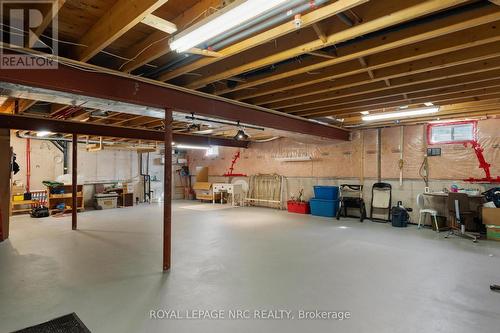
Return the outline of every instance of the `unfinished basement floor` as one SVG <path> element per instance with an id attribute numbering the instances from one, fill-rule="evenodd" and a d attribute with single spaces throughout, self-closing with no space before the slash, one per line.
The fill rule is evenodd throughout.
<path id="1" fill-rule="evenodd" d="M 415 227 L 401 229 L 367 221 L 361 224 L 355 219 L 336 220 L 295 214 L 262 208 L 212 209 L 194 202 L 178 201 L 173 204 L 173 269 L 167 274 L 161 273 L 162 233 L 162 207 L 157 205 L 101 211 L 90 211 L 79 214 L 79 231 L 71 231 L 70 217 L 38 219 L 14 217 L 11 224 L 11 238 L 0 245 L 0 332 L 10 332 L 75 311 L 93 333 L 134 332 L 346 332 L 497 332 L 500 325 L 500 294 L 489 291 L 490 283 L 500 283 L 500 244 L 481 240 L 477 245 L 466 239 L 446 239 L 429 229 L 419 230 Z M 290 310 L 296 318 L 299 310 L 350 311 L 351 319 L 341 321 L 327 320 L 239 320 L 149 319 L 150 309 L 178 310 Z"/>

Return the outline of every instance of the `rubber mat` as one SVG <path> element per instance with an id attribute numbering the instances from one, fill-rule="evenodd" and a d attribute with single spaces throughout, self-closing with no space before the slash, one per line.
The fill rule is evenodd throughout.
<path id="1" fill-rule="evenodd" d="M 75 313 L 73 313 L 34 326 L 23 329 L 13 332 L 14 333 L 92 333 L 82 322 Z"/>

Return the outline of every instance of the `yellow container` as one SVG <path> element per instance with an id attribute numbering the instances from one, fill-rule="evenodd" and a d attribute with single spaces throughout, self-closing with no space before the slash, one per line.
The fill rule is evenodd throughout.
<path id="1" fill-rule="evenodd" d="M 14 195 L 13 197 L 13 201 L 23 201 L 24 199 L 24 195 Z"/>

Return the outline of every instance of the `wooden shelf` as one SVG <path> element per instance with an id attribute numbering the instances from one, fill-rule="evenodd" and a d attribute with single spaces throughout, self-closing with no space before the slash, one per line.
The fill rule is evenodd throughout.
<path id="1" fill-rule="evenodd" d="M 72 193 L 66 193 L 62 194 L 51 194 L 50 193 L 49 198 L 56 199 L 61 199 L 72 198 Z M 83 193 L 81 192 L 77 192 L 77 198 L 83 198 Z"/>
<path id="2" fill-rule="evenodd" d="M 72 210 L 72 208 L 67 208 L 63 210 L 60 210 L 55 207 L 62 202 L 67 206 L 72 206 L 68 204 L 72 199 L 72 185 L 64 185 L 60 186 L 55 186 L 51 187 L 47 186 L 48 197 L 47 200 L 47 207 L 49 208 L 49 212 L 52 214 L 63 212 L 64 213 Z M 83 185 L 77 185 L 77 211 L 84 211 L 84 196 Z M 54 189 L 63 189 L 64 193 L 56 194 L 50 193 Z"/>
<path id="3" fill-rule="evenodd" d="M 37 200 L 15 200 L 17 201 L 11 200 L 11 214 L 18 213 L 22 213 L 31 212 L 32 208 L 31 207 L 31 205 L 35 204 L 39 204 Z M 17 209 L 14 207 L 18 206 L 22 206 L 24 205 L 29 205 L 30 207 L 28 208 Z"/>

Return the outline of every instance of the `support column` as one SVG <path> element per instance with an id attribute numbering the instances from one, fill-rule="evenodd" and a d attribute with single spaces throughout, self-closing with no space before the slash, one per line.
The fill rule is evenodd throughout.
<path id="1" fill-rule="evenodd" d="M 77 187 L 78 189 L 77 182 L 77 153 L 78 145 L 77 138 L 78 140 L 77 134 L 73 134 L 72 137 L 72 230 L 77 230 L 77 210 L 78 206 Z"/>
<path id="2" fill-rule="evenodd" d="M 11 186 L 11 168 L 12 156 L 10 142 L 10 129 L 0 129 L 0 156 L 3 156 L 0 160 L 0 242 L 7 239 L 9 236 L 9 228 L 11 192 L 10 188 Z"/>
<path id="3" fill-rule="evenodd" d="M 164 205 L 163 228 L 163 271 L 169 270 L 171 266 L 171 229 L 172 211 L 171 207 L 172 191 L 172 183 L 171 185 L 172 177 L 172 109 L 165 109 L 165 152 L 164 175 Z"/>

